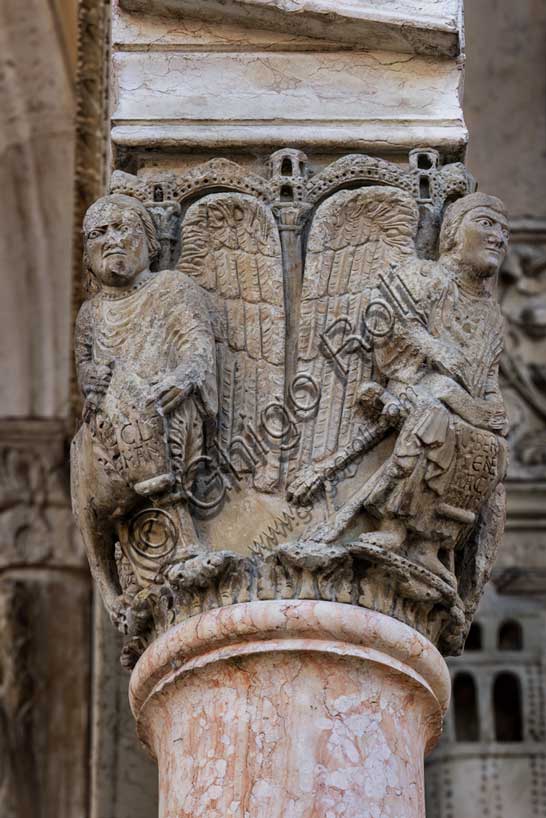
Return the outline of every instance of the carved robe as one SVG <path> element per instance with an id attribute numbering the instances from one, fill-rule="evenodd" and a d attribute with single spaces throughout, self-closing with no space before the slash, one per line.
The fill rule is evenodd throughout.
<path id="1" fill-rule="evenodd" d="M 76 357 L 80 386 L 93 410 L 87 413 L 92 432 L 110 466 L 130 484 L 152 479 L 174 467 L 178 472 L 192 457 L 202 453 L 204 421 L 215 417 L 217 410 L 217 393 L 214 339 L 203 294 L 191 279 L 180 272 L 163 271 L 154 275 L 140 287 L 120 296 L 101 293 L 84 303 L 79 314 L 76 333 Z M 152 399 L 153 386 L 169 378 L 178 386 L 191 386 L 191 395 L 167 417 L 160 416 Z M 111 366 L 113 373 L 105 396 L 98 400 L 86 387 L 88 369 L 99 364 Z"/>
<path id="2" fill-rule="evenodd" d="M 495 424 L 488 425 L 484 411 L 488 401 L 502 406 L 498 384 L 498 368 L 502 347 L 502 317 L 496 301 L 488 296 L 475 296 L 463 289 L 441 265 L 422 262 L 401 273 L 417 308 L 412 314 L 396 317 L 390 338 L 377 342 L 374 355 L 379 377 L 393 397 L 408 401 L 411 407 L 398 435 L 393 454 L 373 481 L 363 504 L 381 517 L 402 518 L 410 529 L 423 535 L 448 540 L 453 545 L 475 520 L 478 511 L 494 490 L 505 469 L 505 445 Z M 437 341 L 445 354 L 438 354 Z M 453 349 L 453 360 L 449 359 L 449 349 Z M 485 420 L 472 422 L 478 416 Z"/>

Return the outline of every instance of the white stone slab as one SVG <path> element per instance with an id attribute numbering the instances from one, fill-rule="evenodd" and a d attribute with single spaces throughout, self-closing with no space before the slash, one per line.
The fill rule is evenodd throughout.
<path id="1" fill-rule="evenodd" d="M 118 144 L 172 147 L 210 146 L 256 144 L 309 144 L 402 149 L 420 144 L 462 146 L 466 138 L 459 97 L 460 73 L 452 61 L 380 52 L 292 53 L 234 53 L 168 52 L 117 53 L 114 58 L 114 85 L 113 138 Z"/>
<path id="2" fill-rule="evenodd" d="M 359 0 L 120 0 L 121 5 L 127 10 L 159 15 L 180 15 L 205 20 L 240 23 L 250 27 L 270 29 L 355 44 L 371 49 L 384 49 L 415 53 L 455 56 L 459 50 L 459 36 L 461 21 L 461 0 L 380 0 L 370 3 Z"/>
<path id="3" fill-rule="evenodd" d="M 112 46 L 114 51 L 202 50 L 211 51 L 246 51 L 250 50 L 281 51 L 337 50 L 355 48 L 351 44 L 313 38 L 286 31 L 277 31 L 249 28 L 236 23 L 211 22 L 194 18 L 178 18 L 130 13 L 124 9 L 114 0 L 112 8 Z"/>

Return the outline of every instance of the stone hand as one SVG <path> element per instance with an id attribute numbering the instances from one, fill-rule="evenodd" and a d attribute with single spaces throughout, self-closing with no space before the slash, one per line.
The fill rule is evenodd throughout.
<path id="1" fill-rule="evenodd" d="M 454 377 L 459 373 L 464 371 L 468 365 L 467 358 L 454 346 L 450 346 L 439 342 L 433 346 L 432 359 L 441 373 Z"/>
<path id="2" fill-rule="evenodd" d="M 360 388 L 358 392 L 358 398 L 366 414 L 371 417 L 376 416 L 384 425 L 389 426 L 395 425 L 408 415 L 412 405 L 407 396 L 399 397 L 392 394 L 386 389 L 380 385 L 374 382 L 366 382 Z"/>
<path id="3" fill-rule="evenodd" d="M 171 376 L 165 378 L 157 383 L 153 388 L 150 402 L 155 404 L 163 414 L 170 414 L 183 401 L 188 397 L 192 390 L 192 385 L 178 382 Z"/>
<path id="4" fill-rule="evenodd" d="M 502 432 L 506 427 L 508 423 L 508 419 L 503 409 L 493 409 L 488 411 L 488 418 L 487 425 L 491 431 L 495 431 Z"/>
<path id="5" fill-rule="evenodd" d="M 377 415 L 382 411 L 384 388 L 376 382 L 365 382 L 360 387 L 358 391 L 357 398 L 361 405 L 366 415 L 371 416 Z"/>
<path id="6" fill-rule="evenodd" d="M 312 495 L 320 488 L 324 481 L 323 475 L 311 465 L 304 468 L 294 479 L 289 485 L 287 489 L 287 500 L 296 505 L 306 505 L 310 504 Z"/>

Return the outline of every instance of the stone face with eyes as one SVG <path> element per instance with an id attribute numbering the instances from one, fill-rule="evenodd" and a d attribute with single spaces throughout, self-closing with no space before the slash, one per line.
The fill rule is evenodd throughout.
<path id="1" fill-rule="evenodd" d="M 102 285 L 122 288 L 134 284 L 140 276 L 149 272 L 150 259 L 148 243 L 142 220 L 137 212 L 115 203 L 100 201 L 89 210 L 84 223 L 87 262 L 95 276 Z"/>
<path id="2" fill-rule="evenodd" d="M 480 278 L 489 278 L 497 274 L 507 252 L 509 233 L 508 223 L 505 217 L 497 211 L 484 205 L 472 210 L 465 215 L 458 229 L 456 240 L 456 248 L 453 254 L 454 259 L 459 262 L 462 267 L 470 270 Z"/>

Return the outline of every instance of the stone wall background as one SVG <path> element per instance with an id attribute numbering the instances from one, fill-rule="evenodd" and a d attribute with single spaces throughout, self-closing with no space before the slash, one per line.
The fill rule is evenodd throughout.
<path id="1" fill-rule="evenodd" d="M 70 389 L 75 82 L 77 5 L 75 0 L 30 0 L 22 6 L 17 0 L 4 0 L 0 9 L 0 275 L 3 288 L 0 309 L 0 818 L 35 816 L 117 818 L 153 816 L 156 800 L 154 767 L 138 748 L 126 699 L 127 678 L 117 668 L 117 642 L 99 609 L 92 611 L 89 574 L 69 516 L 65 447 L 70 427 Z M 546 5 L 540 0 L 466 0 L 467 67 L 464 108 L 471 139 L 467 162 L 483 189 L 507 200 L 521 247 L 531 247 L 536 280 L 540 286 L 540 257 L 546 255 L 546 76 L 545 65 Z M 509 486 L 509 526 L 496 577 L 499 595 L 491 592 L 480 615 L 489 621 L 507 609 L 530 621 L 543 621 L 546 586 L 545 468 L 540 446 L 543 421 L 534 415 L 533 471 L 520 470 Z M 535 750 L 521 762 L 525 748 L 511 749 L 520 758 L 514 792 L 529 790 L 529 797 L 508 805 L 498 793 L 499 768 L 489 746 L 472 747 L 476 787 L 453 788 L 457 755 L 466 754 L 449 733 L 429 811 L 431 818 L 483 815 L 486 804 L 495 818 L 530 818 L 546 809 L 544 739 L 539 730 Z M 533 709 L 544 711 L 544 632 L 541 624 L 533 643 Z M 489 641 L 482 651 L 483 663 L 496 668 L 495 645 Z M 524 666 L 521 655 L 509 657 L 515 670 Z M 541 350 L 529 344 L 529 352 L 540 361 Z"/>
<path id="2" fill-rule="evenodd" d="M 31 0 L 23 5 L 17 0 L 4 0 L 0 6 L 0 257 L 0 533 L 0 816 L 12 818 L 27 816 L 78 818 L 87 814 L 89 797 L 88 758 L 92 631 L 90 618 L 91 582 L 71 518 L 66 457 L 69 392 L 71 312 L 71 250 L 74 173 L 74 122 L 77 6 L 72 0 Z"/>

